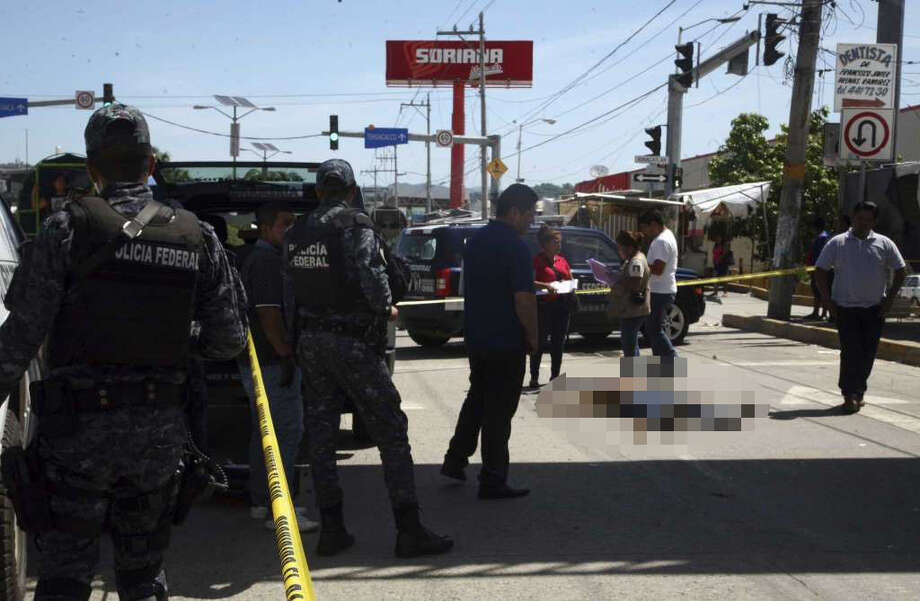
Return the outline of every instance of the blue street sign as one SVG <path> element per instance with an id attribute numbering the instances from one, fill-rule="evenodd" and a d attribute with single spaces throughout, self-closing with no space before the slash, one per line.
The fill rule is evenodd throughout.
<path id="1" fill-rule="evenodd" d="M 25 98 L 4 98 L 0 97 L 0 118 L 13 116 L 28 115 L 28 100 Z"/>
<path id="2" fill-rule="evenodd" d="M 364 134 L 365 148 L 377 148 L 408 143 L 408 129 L 400 128 L 366 128 Z"/>

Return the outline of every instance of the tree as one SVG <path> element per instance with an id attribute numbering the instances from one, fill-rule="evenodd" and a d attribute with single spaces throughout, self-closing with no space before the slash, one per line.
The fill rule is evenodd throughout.
<path id="1" fill-rule="evenodd" d="M 561 195 L 574 193 L 574 186 L 570 183 L 566 183 L 561 186 L 550 183 L 543 183 L 533 186 L 533 189 L 540 198 L 559 198 Z"/>
<path id="2" fill-rule="evenodd" d="M 732 120 L 732 128 L 727 139 L 709 165 L 710 180 L 714 186 L 720 186 L 765 181 L 771 182 L 771 189 L 766 203 L 767 223 L 765 228 L 762 205 L 747 218 L 737 220 L 733 229 L 736 235 L 749 236 L 758 242 L 758 256 L 770 257 L 771 248 L 767 248 L 768 232 L 771 243 L 775 231 L 782 185 L 782 173 L 787 140 L 787 127 L 783 124 L 780 134 L 769 142 L 763 134 L 769 129 L 769 122 L 764 116 L 753 113 L 744 113 Z M 799 236 L 804 251 L 815 233 L 812 223 L 817 216 L 823 217 L 828 225 L 836 223 L 838 184 L 834 170 L 823 166 L 823 128 L 829 113 L 827 106 L 812 112 L 808 145 Z"/>

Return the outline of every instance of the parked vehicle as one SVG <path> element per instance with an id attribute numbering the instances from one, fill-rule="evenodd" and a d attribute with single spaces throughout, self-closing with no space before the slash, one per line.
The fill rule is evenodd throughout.
<path id="1" fill-rule="evenodd" d="M 405 229 L 399 239 L 397 252 L 409 262 L 412 275 L 408 300 L 421 300 L 462 296 L 462 258 L 465 242 L 485 223 L 480 220 L 464 221 L 416 226 Z M 562 238 L 562 254 L 568 261 L 581 290 L 604 288 L 603 284 L 596 281 L 586 261 L 593 257 L 612 270 L 619 270 L 621 261 L 615 243 L 604 232 L 594 229 L 561 225 Z M 399 323 L 416 343 L 423 346 L 441 346 L 451 338 L 463 336 L 463 307 L 461 302 L 400 307 Z M 602 340 L 618 328 L 618 320 L 607 316 L 608 298 L 606 294 L 579 294 L 578 307 L 570 322 L 570 331 L 594 341 Z M 679 287 L 676 301 L 668 317 L 668 333 L 673 343 L 678 344 L 682 342 L 691 324 L 697 322 L 706 310 L 701 287 Z M 533 226 L 524 238 L 533 255 L 538 252 L 536 237 L 538 228 Z M 696 273 L 686 269 L 677 269 L 677 280 L 697 279 Z"/>
<path id="2" fill-rule="evenodd" d="M 0 588 L 0 601 L 19 601 L 24 598 L 25 590 L 27 547 L 27 537 L 18 527 L 12 504 L 0 482 L 0 569 L 5 576 Z M 41 379 L 42 369 L 40 359 L 32 360 L 18 390 L 0 403 L 0 449 L 20 445 L 26 448 L 33 440 L 34 426 L 31 416 L 31 399 L 29 393 L 29 383 Z M 0 205 L 0 296 L 5 296 L 13 274 L 20 260 L 19 249 L 25 238 L 21 229 L 15 221 L 9 205 L 4 200 Z M 7 319 L 8 313 L 0 303 L 0 324 Z"/>
<path id="3" fill-rule="evenodd" d="M 915 274 L 907 276 L 899 292 L 899 296 L 909 300 L 912 311 L 920 309 L 920 274 Z"/>

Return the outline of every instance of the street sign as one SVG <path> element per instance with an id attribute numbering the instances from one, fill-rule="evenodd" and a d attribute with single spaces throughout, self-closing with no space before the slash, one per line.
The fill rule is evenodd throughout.
<path id="1" fill-rule="evenodd" d="M 435 139 L 438 146 L 443 147 L 448 147 L 452 146 L 453 142 L 453 133 L 449 130 L 438 130 L 436 133 Z"/>
<path id="2" fill-rule="evenodd" d="M 665 156 L 653 155 L 636 155 L 633 160 L 637 163 L 641 163 L 657 165 L 664 165 L 668 164 L 669 157 Z"/>
<path id="3" fill-rule="evenodd" d="M 893 159 L 892 128 L 894 113 L 894 109 L 875 110 L 853 109 L 843 109 L 841 115 L 842 139 L 843 143 L 840 149 L 840 159 L 847 160 L 889 161 Z"/>
<path id="4" fill-rule="evenodd" d="M 365 148 L 377 148 L 408 143 L 408 129 L 404 128 L 365 128 L 364 136 Z"/>
<path id="5" fill-rule="evenodd" d="M 75 108 L 78 110 L 93 110 L 95 103 L 95 96 L 93 91 L 75 91 Z"/>
<path id="6" fill-rule="evenodd" d="M 667 183 L 668 179 L 666 174 L 656 174 L 640 173 L 633 174 L 634 181 L 639 182 Z"/>
<path id="7" fill-rule="evenodd" d="M 500 158 L 497 157 L 487 164 L 487 171 L 491 174 L 493 178 L 498 179 L 508 170 L 507 166 L 502 162 Z"/>
<path id="8" fill-rule="evenodd" d="M 865 44 L 838 44 L 835 77 L 835 111 L 850 107 L 893 108 L 898 59 L 897 44 L 869 43 Z"/>
<path id="9" fill-rule="evenodd" d="M 0 98 L 0 118 L 13 116 L 28 115 L 28 99 L 24 98 Z"/>

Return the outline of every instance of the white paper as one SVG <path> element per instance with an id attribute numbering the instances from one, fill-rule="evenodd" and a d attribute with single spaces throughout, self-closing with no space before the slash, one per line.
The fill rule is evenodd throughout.
<path id="1" fill-rule="evenodd" d="M 578 289 L 578 279 L 569 280 L 555 281 L 548 284 L 556 294 L 568 294 L 573 292 Z M 546 289 L 542 289 L 537 290 L 536 295 L 539 296 L 547 295 L 549 293 Z"/>

